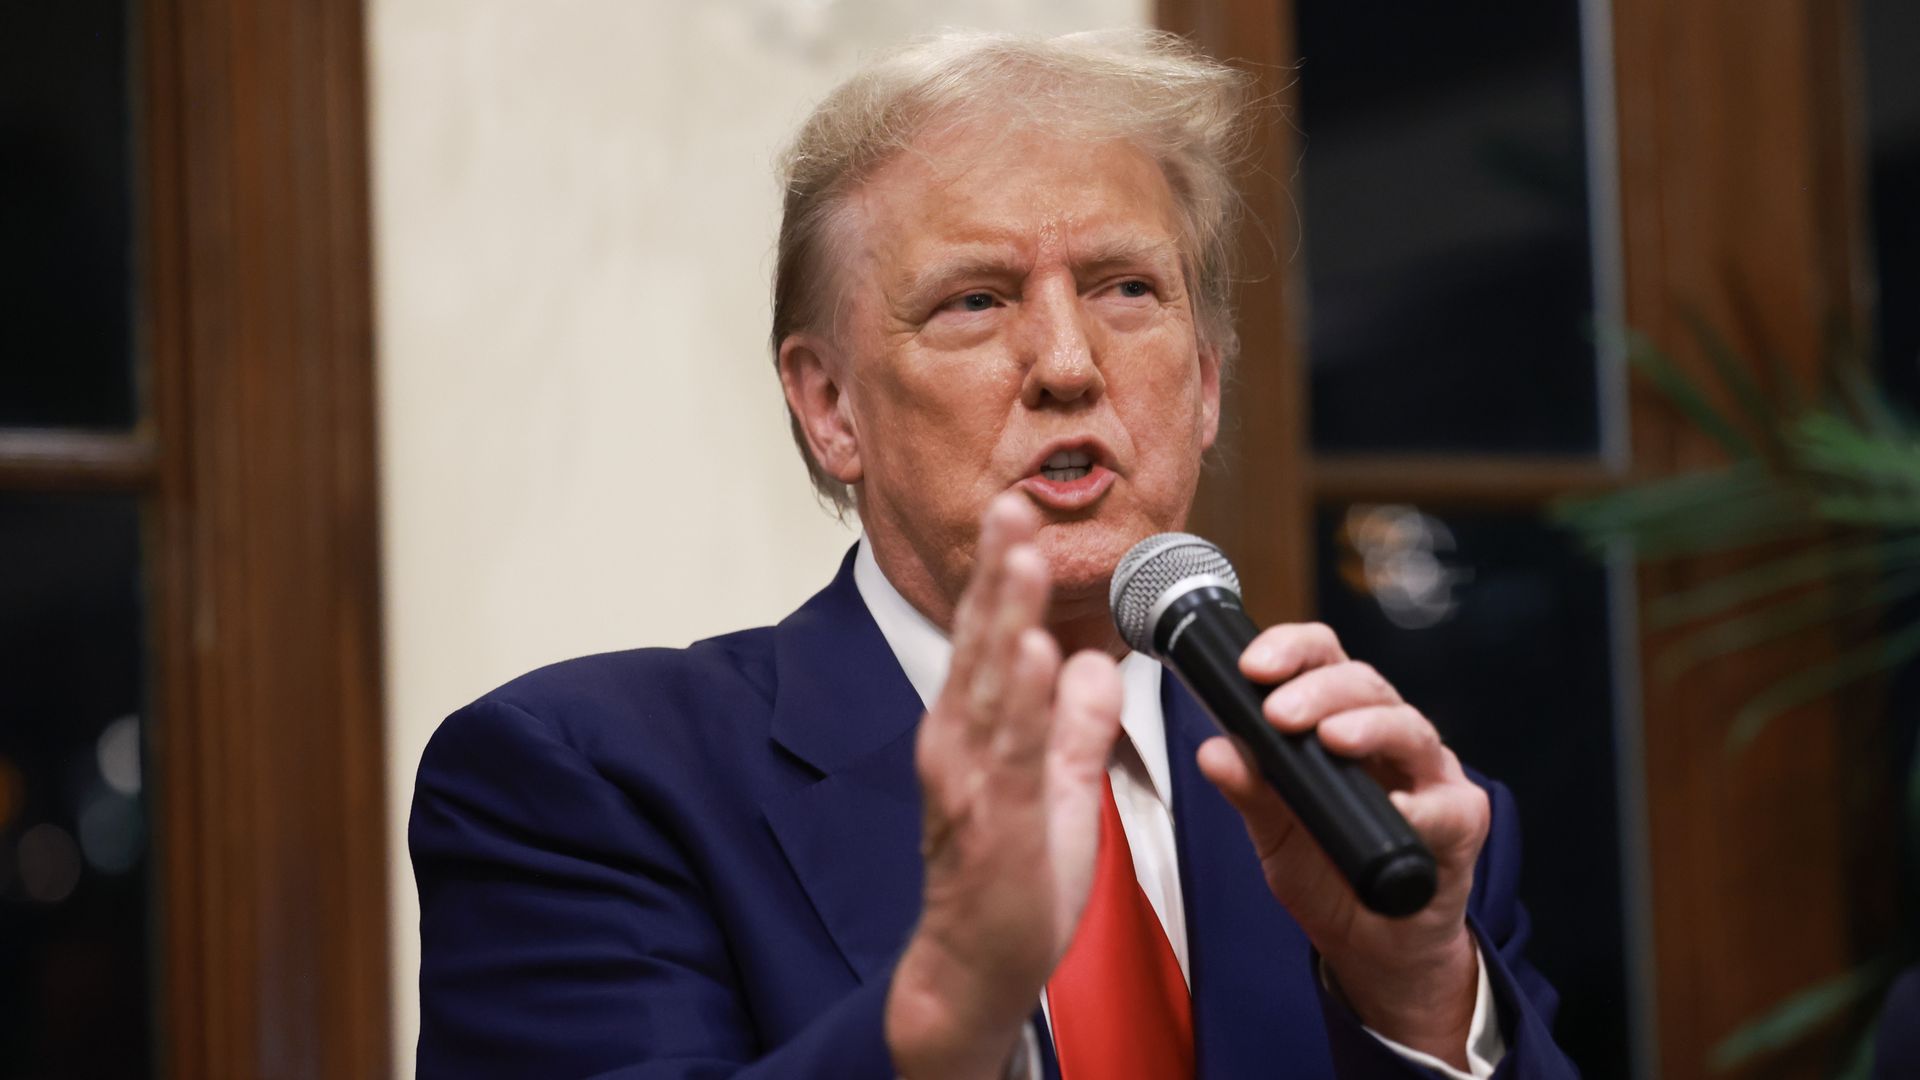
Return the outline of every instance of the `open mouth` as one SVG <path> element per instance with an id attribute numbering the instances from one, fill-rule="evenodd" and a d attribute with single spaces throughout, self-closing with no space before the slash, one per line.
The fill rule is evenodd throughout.
<path id="1" fill-rule="evenodd" d="M 1047 480 L 1059 482 L 1072 482 L 1083 478 L 1090 474 L 1094 462 L 1092 454 L 1082 450 L 1063 450 L 1053 454 L 1044 462 L 1040 470 L 1040 475 Z"/>
<path id="2" fill-rule="evenodd" d="M 1117 479 L 1108 450 L 1095 439 L 1082 438 L 1072 443 L 1057 442 L 1051 447 L 1042 447 L 1047 456 L 1030 462 L 1031 472 L 1020 481 L 1023 491 L 1043 509 L 1058 514 L 1082 514 L 1100 503 Z"/>

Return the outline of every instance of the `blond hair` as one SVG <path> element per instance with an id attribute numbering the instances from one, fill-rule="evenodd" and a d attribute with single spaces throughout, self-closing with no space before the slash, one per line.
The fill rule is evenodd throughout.
<path id="1" fill-rule="evenodd" d="M 1230 298 L 1232 233 L 1239 205 L 1231 176 L 1244 145 L 1245 77 L 1170 34 L 1148 31 L 1106 31 L 1044 38 L 977 32 L 947 32 L 917 40 L 875 60 L 835 89 L 815 108 L 780 159 L 784 198 L 773 291 L 772 345 L 777 366 L 781 343 L 793 333 L 832 331 L 836 225 L 851 193 L 878 168 L 938 125 L 952 126 L 987 115 L 1003 126 L 1034 126 L 1065 136 L 1131 142 L 1159 162 L 1174 197 L 1181 232 L 1182 256 L 1201 342 L 1217 351 L 1224 367 L 1238 351 Z M 854 505 L 849 487 L 824 472 L 813 456 L 798 417 L 789 412 L 793 434 L 819 496 L 843 513 Z"/>

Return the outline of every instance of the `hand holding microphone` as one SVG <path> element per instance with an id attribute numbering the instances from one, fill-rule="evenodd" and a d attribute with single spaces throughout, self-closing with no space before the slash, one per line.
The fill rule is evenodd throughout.
<path id="1" fill-rule="evenodd" d="M 1259 632 L 1242 607 L 1237 574 L 1214 545 L 1188 534 L 1166 533 L 1145 539 L 1127 553 L 1113 574 L 1110 597 L 1117 626 L 1131 649 L 1159 658 L 1180 676 L 1226 733 L 1234 737 L 1264 780 L 1284 799 L 1369 909 L 1392 918 L 1410 915 L 1428 905 L 1437 886 L 1434 857 L 1358 761 L 1333 757 L 1313 733 L 1283 733 L 1265 720 L 1263 703 L 1274 689 L 1242 674 L 1240 659 Z"/>
<path id="2" fill-rule="evenodd" d="M 1200 538 L 1170 532 L 1143 540 L 1123 558 L 1113 577 L 1111 596 L 1116 623 L 1130 646 L 1161 659 L 1180 676 L 1240 748 L 1219 737 L 1201 747 L 1200 768 L 1243 816 L 1270 888 L 1317 946 L 1336 984 L 1366 1023 L 1401 1043 L 1458 1063 L 1473 1010 L 1478 958 L 1464 919 L 1474 866 L 1490 825 L 1487 796 L 1464 773 L 1433 727 L 1371 668 L 1348 659 L 1331 630 L 1319 625 L 1278 625 L 1258 634 L 1240 604 L 1237 577 L 1217 548 Z"/>

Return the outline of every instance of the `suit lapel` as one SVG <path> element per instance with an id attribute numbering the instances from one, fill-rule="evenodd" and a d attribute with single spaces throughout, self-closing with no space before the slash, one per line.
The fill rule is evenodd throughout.
<path id="1" fill-rule="evenodd" d="M 1162 701 L 1168 740 L 1176 838 L 1188 931 L 1198 1076 L 1212 1079 L 1258 1075 L 1317 1075 L 1330 1069 L 1318 997 L 1313 983 L 1308 942 L 1268 889 L 1240 817 L 1199 771 L 1194 757 L 1200 743 L 1217 732 L 1211 719 L 1170 672 L 1162 679 Z"/>
<path id="2" fill-rule="evenodd" d="M 769 734 L 775 743 L 822 775 L 817 781 L 769 800 L 762 807 L 776 840 L 820 918 L 856 977 L 865 982 L 885 973 L 908 936 L 920 910 L 923 867 L 920 854 L 920 796 L 913 765 L 914 734 L 923 707 L 853 584 L 851 552 L 833 582 L 775 629 L 775 699 Z"/>

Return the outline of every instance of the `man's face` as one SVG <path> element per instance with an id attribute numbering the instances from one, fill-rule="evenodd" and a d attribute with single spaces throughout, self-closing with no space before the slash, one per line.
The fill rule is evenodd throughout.
<path id="1" fill-rule="evenodd" d="M 1181 527 L 1190 508 L 1203 455 L 1218 431 L 1218 357 L 1200 346 L 1181 261 L 1174 199 L 1159 165 L 1132 145 L 964 127 L 897 156 L 853 195 L 842 291 L 846 304 L 836 361 L 853 456 L 845 478 L 857 483 L 859 513 L 882 566 L 907 596 L 943 622 L 970 575 L 981 513 L 998 493 L 1017 490 L 1043 515 L 1038 545 L 1053 574 L 1059 603 L 1104 602 L 1103 587 L 1125 549 L 1147 534 Z"/>

